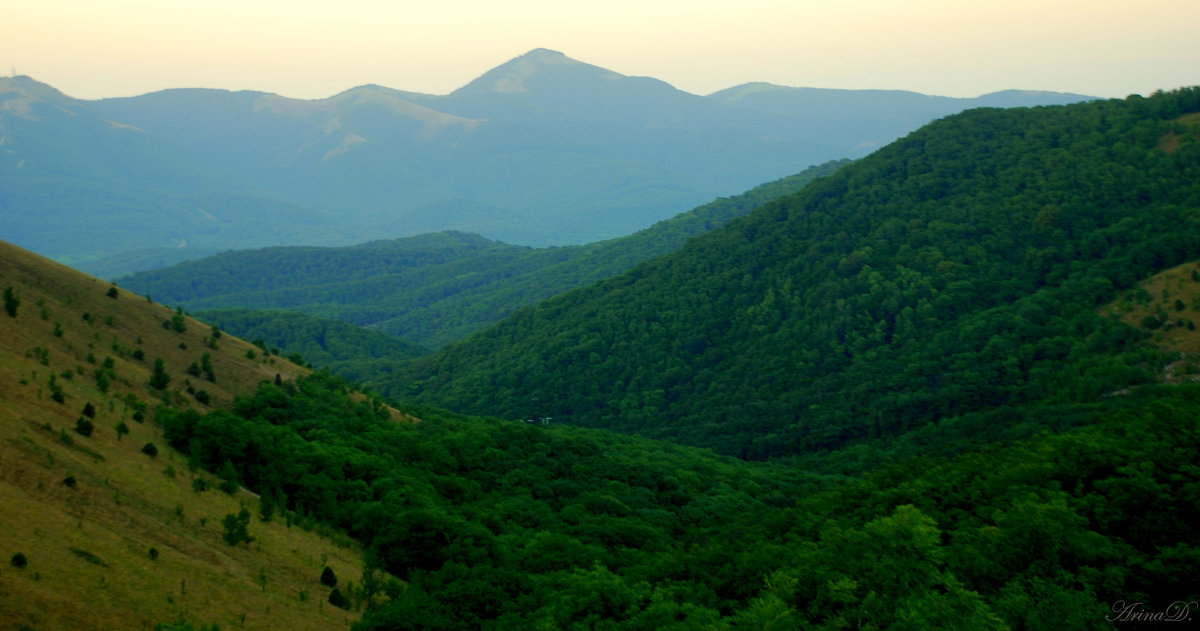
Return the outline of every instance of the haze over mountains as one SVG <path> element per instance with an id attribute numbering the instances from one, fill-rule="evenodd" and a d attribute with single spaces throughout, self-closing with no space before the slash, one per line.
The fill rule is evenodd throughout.
<path id="1" fill-rule="evenodd" d="M 652 78 L 626 76 L 574 60 L 558 52 L 538 49 L 498 66 L 450 95 L 429 95 L 367 85 L 321 100 L 299 100 L 258 92 L 179 88 L 130 98 L 79 101 L 24 76 L 0 80 L 0 212 L 6 239 L 109 277 L 230 248 L 287 244 L 332 245 L 453 228 L 520 245 L 584 243 L 627 234 L 688 208 L 831 159 L 861 156 L 935 118 L 970 107 L 1066 103 L 1090 98 L 1072 94 L 1003 92 L 972 99 L 935 97 L 906 92 L 817 90 L 748 83 L 704 97 L 687 93 Z"/>

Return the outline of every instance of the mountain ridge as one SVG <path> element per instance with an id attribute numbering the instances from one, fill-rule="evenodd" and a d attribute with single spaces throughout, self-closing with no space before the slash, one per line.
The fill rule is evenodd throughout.
<path id="1" fill-rule="evenodd" d="M 899 89 L 822 88 L 807 86 L 790 86 L 760 81 L 753 81 L 736 85 L 709 93 L 705 96 L 720 98 L 726 100 L 734 100 L 750 93 L 778 91 L 796 91 L 814 94 L 824 94 L 835 95 L 839 94 L 904 95 L 929 99 L 964 101 L 980 101 L 998 97 L 1021 96 L 1050 99 L 1097 99 L 1097 97 L 1073 93 L 1043 90 L 1028 90 L 1012 88 L 985 93 L 972 97 L 952 97 Z"/>
<path id="2" fill-rule="evenodd" d="M 449 95 L 429 95 L 370 85 L 355 87 L 324 99 L 299 100 L 261 92 L 186 88 L 115 99 L 65 101 L 101 125 L 140 130 L 142 148 L 118 146 L 112 135 L 60 121 L 34 126 L 11 115 L 5 129 L 7 163 L 0 158 L 0 178 L 15 182 L 6 213 L 9 239 L 76 264 L 96 261 L 106 269 L 143 265 L 236 247 L 309 243 L 327 245 L 448 230 L 473 232 L 504 242 L 536 246 L 588 243 L 629 234 L 685 209 L 828 160 L 858 157 L 965 102 L 936 109 L 893 107 L 871 94 L 853 96 L 857 101 L 819 110 L 765 103 L 751 95 L 733 102 L 684 92 L 656 79 L 623 75 L 539 48 L 495 67 Z M 67 225 L 126 220 L 150 226 L 138 244 L 112 233 L 102 245 L 82 231 L 48 231 L 40 220 L 57 218 L 60 208 L 73 214 Z M 36 163 L 57 167 L 37 179 L 14 165 Z M 72 177 L 100 173 L 104 177 L 82 183 Z M 65 188 L 69 201 L 53 199 Z M 22 106 L 10 97 L 9 109 Z M 88 209 L 89 198 L 102 208 Z"/>
<path id="3" fill-rule="evenodd" d="M 0 179 L 5 191 L 0 197 L 1 237 L 74 265 L 148 247 L 160 252 L 187 246 L 201 250 L 258 242 L 269 232 L 276 240 L 343 242 L 371 234 L 341 223 L 328 212 L 294 202 L 237 181 L 221 169 L 147 130 L 147 126 L 122 122 L 37 81 L 0 79 Z"/>

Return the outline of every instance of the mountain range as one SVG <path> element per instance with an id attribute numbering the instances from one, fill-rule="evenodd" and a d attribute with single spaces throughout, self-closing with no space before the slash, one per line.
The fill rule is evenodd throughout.
<path id="1" fill-rule="evenodd" d="M 971 107 L 1053 104 L 1089 99 L 1083 95 L 1008 91 L 966 100 L 906 92 L 821 90 L 748 84 L 706 96 L 691 95 L 652 78 L 624 76 L 541 48 L 502 64 L 448 95 L 427 95 L 368 84 L 321 100 L 300 100 L 259 92 L 177 88 L 134 97 L 81 102 L 24 76 L 0 80 L 0 214 L 9 240 L 109 277 L 232 248 L 288 244 L 331 245 L 453 228 L 520 245 L 585 243 L 628 234 L 687 208 L 832 159 L 861 156 L 935 118 Z"/>

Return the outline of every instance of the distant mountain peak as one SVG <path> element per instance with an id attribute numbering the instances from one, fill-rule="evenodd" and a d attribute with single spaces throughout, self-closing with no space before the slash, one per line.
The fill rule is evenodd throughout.
<path id="1" fill-rule="evenodd" d="M 543 48 L 537 48 L 496 67 L 454 92 L 455 95 L 492 92 L 497 93 L 520 93 L 530 91 L 530 82 L 535 78 L 549 74 L 557 74 L 565 70 L 573 74 L 586 73 L 595 78 L 621 78 L 625 76 L 614 72 L 573 59 L 561 52 Z"/>
<path id="2" fill-rule="evenodd" d="M 536 48 L 518 57 L 517 59 L 534 60 L 551 63 L 582 63 L 570 58 L 562 52 L 544 48 Z"/>
<path id="3" fill-rule="evenodd" d="M 37 116 L 33 109 L 33 104 L 39 102 L 49 103 L 68 113 L 78 108 L 78 104 L 75 100 L 49 85 L 40 82 L 26 75 L 13 76 L 15 77 L 0 78 L 0 112 L 6 112 L 19 117 L 37 121 Z"/>
<path id="4" fill-rule="evenodd" d="M 0 77 L 0 101 L 5 101 L 17 94 L 26 98 L 35 98 L 39 101 L 66 102 L 74 102 L 73 98 L 64 94 L 57 89 L 25 74 L 20 74 L 16 77 Z"/>
<path id="5" fill-rule="evenodd" d="M 58 90 L 44 83 L 38 81 L 27 75 L 18 75 L 7 77 L 0 77 L 0 89 L 7 91 L 19 91 L 23 92 L 34 91 L 45 91 L 57 94 L 62 94 Z"/>

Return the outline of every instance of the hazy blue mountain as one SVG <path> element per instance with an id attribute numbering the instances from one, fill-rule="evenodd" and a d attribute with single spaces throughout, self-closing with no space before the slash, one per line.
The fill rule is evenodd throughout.
<path id="1" fill-rule="evenodd" d="M 340 211 L 357 224 L 397 236 L 442 230 L 463 230 L 522 244 L 578 243 L 623 235 L 728 191 L 689 167 L 621 146 L 620 137 L 601 126 L 572 131 L 560 125 L 500 115 L 462 116 L 429 107 L 445 100 L 373 86 L 361 86 L 325 100 L 305 101 L 259 93 L 206 90 L 174 90 L 137 97 L 99 101 L 94 106 L 114 118 L 131 122 L 256 185 Z"/>
<path id="2" fill-rule="evenodd" d="M 28 79 L 5 81 L 4 129 L 7 238 L 77 265 L 96 260 L 92 270 L 110 275 L 228 248 L 297 243 L 330 244 L 454 229 L 522 245 L 573 245 L 626 235 L 699 204 L 834 159 L 861 156 L 932 119 L 976 105 L 1033 105 L 1088 97 L 1011 91 L 973 99 L 953 99 L 890 91 L 824 91 L 751 84 L 705 96 L 686 93 L 654 78 L 627 76 L 572 59 L 560 53 L 539 48 L 500 65 L 448 95 L 430 95 L 365 84 L 326 99 L 300 100 L 254 91 L 174 89 L 129 98 L 77 101 Z M 88 227 L 89 239 L 55 226 Z"/>
<path id="3" fill-rule="evenodd" d="M 792 115 L 792 124 L 799 124 L 812 130 L 818 140 L 844 152 L 849 156 L 860 156 L 914 130 L 931 121 L 963 110 L 981 107 L 1024 107 L 1067 104 L 1095 98 L 1084 95 L 1054 92 L 1009 90 L 971 98 L 958 98 L 927 95 L 903 90 L 855 90 L 788 87 L 765 83 L 748 83 L 710 94 L 708 98 L 766 114 Z M 795 116 L 799 111 L 804 113 L 803 120 Z"/>
<path id="4" fill-rule="evenodd" d="M 405 191 L 398 182 L 410 176 L 435 176 L 438 165 L 428 163 L 428 149 L 460 141 L 458 133 L 479 123 L 435 112 L 399 98 L 394 91 L 366 85 L 323 100 L 297 100 L 259 92 L 198 89 L 167 90 L 137 97 L 97 101 L 93 107 L 119 119 L 133 121 L 142 129 L 173 142 L 232 175 L 296 195 L 320 193 L 341 205 L 360 206 L 395 197 L 436 199 L 448 191 L 425 193 Z"/>
<path id="5" fill-rule="evenodd" d="M 135 124 L 258 186 L 339 211 L 362 226 L 400 236 L 445 229 L 472 232 L 505 242 L 532 245 L 583 243 L 624 235 L 719 196 L 732 194 L 828 160 L 862 155 L 936 117 L 986 102 L 883 91 L 838 91 L 858 105 L 808 103 L 761 105 L 763 89 L 737 99 L 725 92 L 706 97 L 684 92 L 654 78 L 627 76 L 570 58 L 559 52 L 538 48 L 496 67 L 448 95 L 429 95 L 367 84 L 326 99 L 305 101 L 256 92 L 175 90 L 93 103 L 107 117 Z M 1046 103 L 1044 93 L 1012 93 L 1008 105 Z M 1061 103 L 1088 97 L 1056 95 Z"/>
<path id="6" fill-rule="evenodd" d="M 148 257 L 167 262 L 231 247 L 251 247 L 274 243 L 322 242 L 342 243 L 371 234 L 340 222 L 336 216 L 223 178 L 218 168 L 137 127 L 107 119 L 90 105 L 27 77 L 0 78 L 0 237 L 86 269 L 89 263 L 112 255 L 135 261 Z"/>

